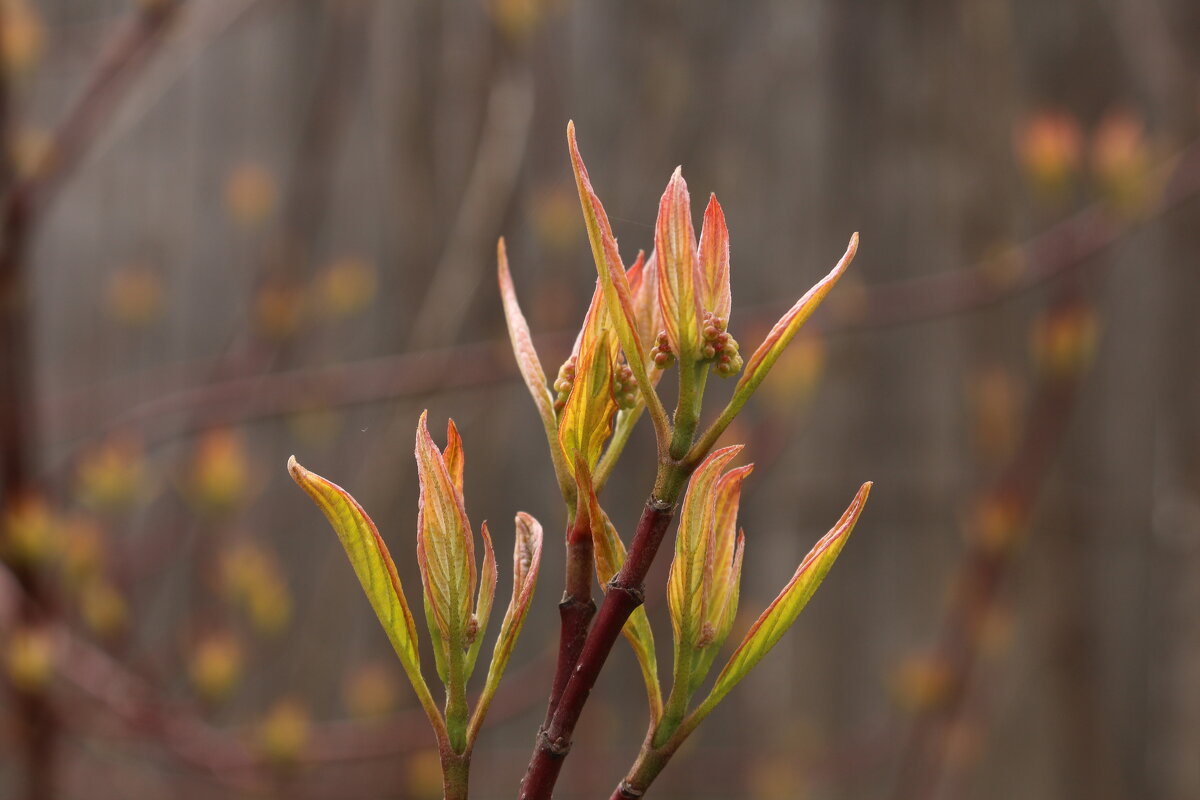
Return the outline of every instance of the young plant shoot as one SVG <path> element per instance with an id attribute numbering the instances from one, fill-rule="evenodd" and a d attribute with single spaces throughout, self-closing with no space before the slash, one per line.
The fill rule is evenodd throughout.
<path id="1" fill-rule="evenodd" d="M 649 708 L 648 729 L 636 761 L 611 795 L 611 800 L 641 798 L 684 741 L 791 626 L 836 560 L 863 509 L 871 484 L 863 484 L 840 519 L 801 562 L 791 579 L 731 653 L 703 700 L 693 702 L 721 653 L 735 621 L 746 538 L 737 521 L 742 485 L 754 467 L 733 465 L 743 446 L 714 447 L 789 343 L 847 269 L 858 247 L 857 233 L 834 268 L 791 307 L 747 359 L 731 331 L 730 244 L 724 213 L 714 194 L 709 200 L 697 240 L 687 185 L 677 167 L 662 195 L 650 257 L 640 252 L 626 270 L 606 213 L 595 193 L 569 123 L 568 148 L 599 280 L 569 358 L 549 383 L 516 296 L 503 239 L 498 244 L 498 283 L 516 363 L 540 417 L 564 506 L 566 552 L 558 656 L 545 716 L 518 796 L 522 800 L 549 800 L 588 697 L 619 634 L 627 638 L 641 667 Z M 474 536 L 462 502 L 463 446 L 452 421 L 443 453 L 429 436 L 424 413 L 417 427 L 416 454 L 420 482 L 417 551 L 436 672 L 445 688 L 444 707 L 436 705 L 421 673 L 415 624 L 384 541 L 362 508 L 343 490 L 291 461 L 289 471 L 329 519 L 433 726 L 441 757 L 446 800 L 466 797 L 472 747 L 529 607 L 541 553 L 542 529 L 528 514 L 517 514 L 513 591 L 480 698 L 471 711 L 465 692 L 484 636 L 496 583 L 496 564 L 486 523 L 481 528 L 484 564 L 477 572 Z M 648 414 L 657 440 L 655 480 L 632 538 L 624 539 L 598 500 L 642 414 Z M 666 591 L 674 641 L 672 682 L 664 701 L 653 635 L 644 608 L 644 582 L 682 498 L 682 509 Z M 701 429 L 702 403 L 709 374 L 737 379 L 730 401 Z M 678 368 L 678 402 L 669 415 L 655 387 L 671 368 Z M 594 574 L 603 592 L 599 607 L 593 597 Z"/>

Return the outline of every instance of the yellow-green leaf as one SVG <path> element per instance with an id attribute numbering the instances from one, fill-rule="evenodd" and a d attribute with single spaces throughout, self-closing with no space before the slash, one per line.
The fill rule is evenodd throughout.
<path id="1" fill-rule="evenodd" d="M 554 400 L 550 392 L 541 363 L 534 346 L 528 325 L 517 300 L 508 264 L 504 241 L 501 237 L 497 247 L 498 269 L 498 282 L 510 338 L 519 371 L 534 401 L 546 435 L 557 479 L 569 507 L 574 507 L 574 498 L 568 496 L 574 490 L 567 464 L 562 459 L 558 439 L 558 430 L 553 406 Z"/>
<path id="2" fill-rule="evenodd" d="M 598 580 L 603 590 L 607 592 L 609 583 L 623 565 L 626 557 L 626 550 L 615 528 L 600 505 L 589 475 L 585 470 L 578 470 L 579 490 L 588 502 L 588 512 Z M 652 630 L 644 606 L 637 606 L 621 631 L 632 647 L 640 667 L 645 685 L 653 724 L 662 717 L 663 704 L 658 678 L 656 654 Z"/>
<path id="3" fill-rule="evenodd" d="M 344 548 L 353 569 L 368 599 L 426 710 L 432 720 L 439 717 L 421 673 L 416 627 L 391 556 L 374 523 L 350 494 L 340 487 L 301 466 L 293 456 L 289 459 L 288 470 L 294 480 L 311 498 L 328 520 Z"/>
<path id="4" fill-rule="evenodd" d="M 427 606 L 437 628 L 450 651 L 462 651 L 475 593 L 476 579 L 473 536 L 463 504 L 463 499 L 441 453 L 430 436 L 427 427 L 427 412 L 423 412 L 417 425 L 415 450 L 420 486 L 418 518 L 418 560 L 421 567 Z"/>
<path id="5" fill-rule="evenodd" d="M 691 217 L 690 197 L 680 170 L 677 166 L 661 198 L 655 233 L 659 302 L 667 336 L 673 351 L 683 364 L 694 360 L 699 346 L 701 310 L 699 290 L 700 282 L 697 245 Z"/>
<path id="6" fill-rule="evenodd" d="M 714 629 L 714 640 L 718 645 L 729 632 L 725 624 L 733 622 L 727 606 L 730 601 L 736 606 L 736 593 L 732 591 L 734 580 L 735 551 L 738 538 L 737 520 L 742 482 L 753 470 L 752 464 L 727 471 L 717 482 L 714 491 L 714 509 L 710 549 L 713 566 L 712 582 L 709 588 L 710 597 L 705 619 Z"/>
<path id="7" fill-rule="evenodd" d="M 473 741 L 486 714 L 514 648 L 532 600 L 542 554 L 543 532 L 540 523 L 528 514 L 519 511 L 515 519 L 515 536 L 513 562 L 513 593 L 496 641 L 484 688 L 471 719 L 467 739 Z"/>
<path id="8" fill-rule="evenodd" d="M 447 425 L 447 444 L 443 456 L 447 470 L 460 497 L 463 497 L 463 490 L 465 459 L 461 437 L 452 419 L 449 419 Z"/>
<path id="9" fill-rule="evenodd" d="M 585 326 L 576 363 L 575 379 L 559 422 L 559 439 L 567 465 L 574 465 L 578 456 L 582 457 L 590 468 L 594 467 L 601 454 L 604 443 L 612 433 L 613 419 L 618 407 L 612 393 L 612 372 L 616 351 L 616 342 L 611 330 L 605 329 L 598 331 L 593 339 Z"/>
<path id="10" fill-rule="evenodd" d="M 713 560 L 710 548 L 716 509 L 714 487 L 724 468 L 743 449 L 740 444 L 714 451 L 697 469 L 690 480 L 676 537 L 675 553 L 668 580 L 668 603 L 676 640 L 677 662 L 681 662 L 679 650 L 692 651 L 700 635 L 702 626 L 707 616 L 707 596 L 706 585 L 711 583 Z"/>
<path id="11" fill-rule="evenodd" d="M 468 680 L 473 671 L 489 621 L 497 582 L 497 565 L 492 542 L 486 520 L 481 525 L 481 535 L 484 545 L 484 558 L 475 611 L 468 633 L 468 651 L 465 674 Z"/>
<path id="12" fill-rule="evenodd" d="M 812 549 L 799 566 L 790 582 L 753 625 L 716 680 L 710 694 L 698 710 L 697 714 L 705 714 L 723 698 L 765 655 L 779 640 L 796 619 L 816 590 L 840 553 L 856 523 L 867 499 L 872 484 L 868 482 L 861 487 L 850 505 L 836 524 Z"/>
<path id="13" fill-rule="evenodd" d="M 647 375 L 645 364 L 646 351 L 637 331 L 629 282 L 604 208 L 593 190 L 586 168 L 578 150 L 573 122 L 569 122 L 567 129 L 568 144 L 590 244 L 600 280 L 606 306 L 613 320 L 620 344 L 650 412 L 659 442 L 664 443 L 670 440 L 670 425 L 665 411 Z"/>
<path id="14" fill-rule="evenodd" d="M 842 276 L 854 258 L 858 245 L 858 234 L 854 233 L 844 254 L 830 273 L 815 285 L 778 321 L 752 356 L 747 360 L 744 372 L 737 384 L 731 406 L 740 398 L 743 404 L 762 381 L 788 344 Z"/>
<path id="15" fill-rule="evenodd" d="M 731 398 L 717 419 L 699 438 L 685 456 L 685 463 L 696 463 L 707 453 L 741 410 L 795 335 L 836 284 L 851 263 L 857 250 L 859 239 L 857 232 L 851 237 L 846 251 L 835 267 L 803 296 L 775 325 L 748 361 Z"/>

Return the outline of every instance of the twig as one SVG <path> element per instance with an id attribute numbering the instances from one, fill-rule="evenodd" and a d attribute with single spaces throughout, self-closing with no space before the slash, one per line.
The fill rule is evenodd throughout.
<path id="1" fill-rule="evenodd" d="M 525 70 L 513 68 L 499 77 L 490 92 L 485 120 L 473 167 L 453 226 L 412 329 L 413 346 L 422 349 L 451 341 L 457 333 L 479 281 L 478 256 L 490 249 L 504 211 L 515 187 L 528 137 L 533 107 L 533 88 L 530 76 Z"/>
<path id="2" fill-rule="evenodd" d="M 943 622 L 933 656 L 944 684 L 935 703 L 915 716 L 903 749 L 900 770 L 892 795 L 897 800 L 937 797 L 948 758 L 944 738 L 961 713 L 980 654 L 981 630 L 993 608 L 1002 585 L 1020 553 L 1015 536 L 1027 526 L 1040 489 L 1043 484 L 1071 416 L 1079 386 L 1081 371 L 1055 372 L 1043 378 L 1034 397 L 1021 444 L 986 496 L 1003 505 L 1006 531 L 1003 542 L 990 541 L 984 536 L 974 535 L 961 563 L 954 598 Z M 1059 312 L 1080 302 L 1073 292 L 1054 305 Z"/>
<path id="3" fill-rule="evenodd" d="M 314 395 L 333 405 L 350 405 L 385 401 L 439 390 L 485 386 L 511 379 L 516 373 L 510 359 L 500 358 L 501 347 L 487 341 L 268 375 L 252 381 L 238 379 L 191 387 L 137 404 L 122 396 L 98 403 L 94 388 L 52 405 L 48 413 L 85 429 L 74 434 L 83 441 L 123 426 L 146 426 L 160 419 L 204 407 L 211 419 L 201 427 L 279 416 L 303 409 Z M 1007 255 L 1024 268 L 1010 281 L 999 280 L 992 261 L 932 276 L 900 280 L 863 288 L 856 311 L 839 315 L 820 314 L 810 323 L 828 334 L 911 324 L 993 305 L 1090 266 L 1100 267 L 1094 257 L 1154 217 L 1177 209 L 1200 195 L 1200 142 L 1194 142 L 1154 171 L 1153 178 L 1166 188 L 1142 219 L 1114 219 L 1100 202 L 1058 224 Z M 574 332 L 558 331 L 536 337 L 539 350 L 570 347 Z M 776 319 L 778 308 L 773 304 L 738 309 L 738 315 Z M 187 365 L 181 365 L 170 374 L 190 374 Z M 244 416 L 237 415 L 237 407 L 244 403 Z M 131 409 L 125 413 L 113 413 L 114 408 Z"/>
<path id="4" fill-rule="evenodd" d="M 633 612 L 644 600 L 643 583 L 674 514 L 675 504 L 651 497 L 643 511 L 625 563 L 610 583 L 573 673 L 551 722 L 539 731 L 532 759 L 521 787 L 520 800 L 549 800 L 564 760 L 570 749 L 573 732 L 585 704 L 604 664 L 625 623 Z"/>

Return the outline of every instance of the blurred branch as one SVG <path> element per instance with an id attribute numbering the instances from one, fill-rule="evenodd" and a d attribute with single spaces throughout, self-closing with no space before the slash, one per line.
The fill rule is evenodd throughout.
<path id="1" fill-rule="evenodd" d="M 491 272 L 477 268 L 481 254 L 492 252 L 494 237 L 515 188 L 528 137 L 533 108 L 533 90 L 531 77 L 525 69 L 511 68 L 499 76 L 490 91 L 486 115 L 472 170 L 451 231 L 438 264 L 432 272 L 431 282 L 416 316 L 411 342 L 416 350 L 450 342 L 455 338 L 482 276 Z"/>
<path id="2" fill-rule="evenodd" d="M 955 724 L 960 721 L 1002 585 L 1017 561 L 1032 512 L 1069 423 L 1086 366 L 1076 363 L 1073 369 L 1048 369 L 1042 376 L 1030 406 L 1022 441 L 992 486 L 981 494 L 981 506 L 970 524 L 967 547 L 955 577 L 951 602 L 927 665 L 937 688 L 926 704 L 915 712 L 901 755 L 900 769 L 892 794 L 896 800 L 928 799 L 942 796 L 945 775 L 950 769 Z M 1076 313 L 1085 306 L 1073 287 L 1047 311 L 1048 318 Z"/>
<path id="3" fill-rule="evenodd" d="M 135 398 L 91 389 L 50 406 L 47 413 L 76 427 L 80 439 L 92 438 L 126 426 L 145 427 L 161 421 L 163 437 L 192 433 L 198 428 L 180 428 L 175 415 L 203 411 L 194 424 L 200 428 L 279 416 L 310 407 L 314 396 L 334 406 L 380 402 L 447 389 L 463 389 L 500 383 L 515 377 L 515 369 L 503 345 L 491 340 L 351 362 L 196 385 L 138 403 Z M 993 305 L 1099 262 L 1091 259 L 1154 218 L 1179 208 L 1200 194 L 1200 141 L 1196 141 L 1154 170 L 1151 180 L 1163 189 L 1154 204 L 1138 219 L 1114 216 L 1103 203 L 1095 203 L 1003 256 L 1013 270 L 998 270 L 993 259 L 960 270 L 863 287 L 858 296 L 843 304 L 841 314 L 819 316 L 816 324 L 828 333 L 912 324 Z M 573 332 L 558 331 L 537 336 L 538 350 L 565 349 L 573 339 Z M 779 309 L 774 304 L 741 309 L 739 313 L 774 320 Z M 170 385 L 190 372 L 187 364 L 163 372 L 162 386 Z"/>
<path id="4" fill-rule="evenodd" d="M 31 175 L 21 176 L 15 165 L 15 125 L 8 68 L 0 76 L 0 131 L 3 167 L 0 171 L 0 232 L 0 479 L 3 491 L 1 506 L 10 513 L 39 492 L 33 466 L 36 460 L 38 426 L 31 344 L 33 323 L 28 257 L 31 241 L 55 191 L 78 164 L 99 127 L 108 119 L 130 81 L 153 53 L 178 6 L 173 2 L 145 4 L 121 24 L 101 58 L 93 67 L 82 92 L 52 136 L 49 151 Z M 50 698 L 43 691 L 14 689 L 13 699 L 19 719 L 24 763 L 24 793 L 31 800 L 49 800 L 55 796 L 54 780 L 60 721 Z M 36 565 L 18 560 L 8 565 L 20 590 L 18 605 L 21 626 L 44 631 L 51 623 L 53 608 L 45 582 Z M 11 21 L 8 9 L 0 9 L 0 34 Z"/>
<path id="5" fill-rule="evenodd" d="M 275 764 L 255 747 L 253 729 L 222 729 L 205 722 L 186 706 L 164 702 L 165 693 L 65 626 L 56 624 L 52 628 L 56 656 L 53 665 L 63 681 L 98 705 L 139 738 L 160 745 L 182 763 L 210 775 L 228 788 L 246 791 L 261 789 Z M 317 765 L 387 758 L 431 746 L 424 713 L 415 707 L 372 722 L 330 721 L 314 725 L 306 749 L 298 755 L 298 764 Z M 526 713 L 541 697 L 553 654 L 549 648 L 532 661 L 513 671 L 488 714 L 496 723 Z M 0 624 L 9 622 L 22 602 L 19 587 L 10 569 L 0 569 Z"/>
<path id="6" fill-rule="evenodd" d="M 52 136 L 48 152 L 31 175 L 19 183 L 12 195 L 6 199 L 6 214 L 13 213 L 13 206 L 23 206 L 21 212 L 28 215 L 32 225 L 37 223 L 56 192 L 82 160 L 103 126 L 111 119 L 135 79 L 161 45 L 170 26 L 184 5 L 184 0 L 161 0 L 139 4 L 139 8 L 118 24 L 102 54 L 93 67 L 77 101 L 72 105 Z"/>

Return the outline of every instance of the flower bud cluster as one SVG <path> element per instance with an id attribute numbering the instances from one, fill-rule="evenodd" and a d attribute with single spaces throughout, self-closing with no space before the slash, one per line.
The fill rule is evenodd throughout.
<path id="1" fill-rule="evenodd" d="M 663 330 L 658 333 L 655 346 L 650 351 L 650 357 L 657 368 L 661 370 L 665 370 L 675 362 L 675 355 L 672 351 L 666 330 Z"/>
<path id="2" fill-rule="evenodd" d="M 554 403 L 554 410 L 556 414 L 561 414 L 565 406 L 575 379 L 577 357 L 573 355 L 561 366 L 553 386 L 557 394 Z"/>
<path id="3" fill-rule="evenodd" d="M 632 408 L 636 405 L 638 394 L 638 384 L 630 367 L 625 362 L 618 362 L 614 368 L 612 382 L 613 395 L 618 407 L 625 410 Z"/>
<path id="4" fill-rule="evenodd" d="M 702 334 L 701 357 L 714 360 L 714 370 L 723 377 L 730 377 L 738 373 L 743 365 L 743 360 L 739 353 L 739 345 L 726 330 L 727 320 L 710 312 L 705 312 L 702 324 Z"/>

